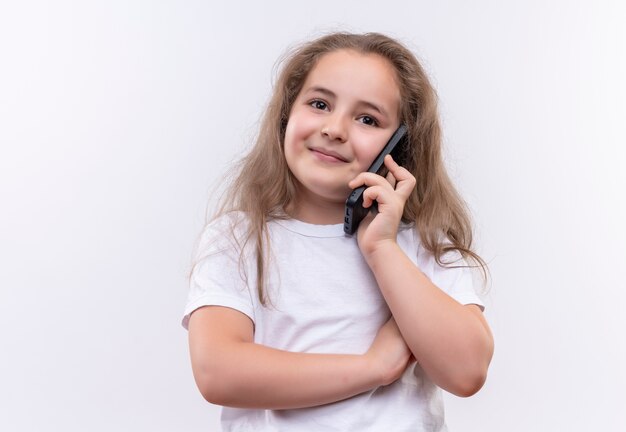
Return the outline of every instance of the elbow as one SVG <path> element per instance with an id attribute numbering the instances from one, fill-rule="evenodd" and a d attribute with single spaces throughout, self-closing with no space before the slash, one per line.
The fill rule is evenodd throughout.
<path id="1" fill-rule="evenodd" d="M 481 354 L 477 354 L 474 356 L 468 356 L 467 358 L 474 358 L 474 361 L 465 362 L 461 368 L 455 368 L 457 372 L 450 376 L 455 378 L 448 382 L 450 384 L 446 390 L 455 395 L 464 398 L 473 396 L 482 389 L 486 381 L 489 367 L 493 353 L 493 345 L 489 344 L 489 349 L 483 350 Z"/>
<path id="2" fill-rule="evenodd" d="M 210 383 L 203 382 L 198 384 L 198 388 L 203 398 L 208 402 L 212 404 L 219 405 L 223 405 L 221 395 L 216 391 L 216 387 Z"/>
<path id="3" fill-rule="evenodd" d="M 229 387 L 225 386 L 222 379 L 220 379 L 220 374 L 213 370 L 205 369 L 201 371 L 197 371 L 194 375 L 197 387 L 203 398 L 209 403 L 217 405 L 228 405 L 228 394 L 223 390 Z"/>
<path id="4" fill-rule="evenodd" d="M 460 371 L 454 380 L 452 385 L 447 390 L 457 396 L 466 398 L 472 396 L 482 389 L 487 379 L 489 365 L 492 357 L 493 350 L 487 350 L 486 356 L 481 356 L 482 358 L 471 365 L 466 364 L 462 371 Z"/>
<path id="5" fill-rule="evenodd" d="M 471 355 L 465 358 L 472 358 L 475 360 L 465 364 L 465 368 L 463 372 L 456 381 L 456 384 L 451 392 L 457 396 L 466 398 L 474 395 L 480 391 L 486 382 L 489 366 L 493 357 L 494 347 L 493 338 L 490 332 L 487 332 L 480 342 L 475 345 L 481 347 Z"/>
<path id="6" fill-rule="evenodd" d="M 205 372 L 201 374 L 196 374 L 195 379 L 197 387 L 202 396 L 206 401 L 210 403 L 219 405 L 220 400 L 220 396 L 217 390 L 217 386 L 210 374 Z"/>
<path id="7" fill-rule="evenodd" d="M 481 373 L 475 373 L 463 379 L 458 381 L 455 385 L 448 389 L 449 392 L 459 397 L 465 398 L 470 397 L 478 393 L 483 386 L 486 381 L 487 374 L 485 369 L 485 371 Z"/>

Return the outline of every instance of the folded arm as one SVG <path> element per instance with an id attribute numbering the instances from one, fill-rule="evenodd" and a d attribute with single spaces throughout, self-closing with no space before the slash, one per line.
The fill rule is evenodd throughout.
<path id="1" fill-rule="evenodd" d="M 270 348 L 253 342 L 253 323 L 246 315 L 236 310 L 218 306 L 208 306 L 196 310 L 191 316 L 189 324 L 189 342 L 193 373 L 199 390 L 207 401 L 219 405 L 246 408 L 283 409 L 315 406 L 342 400 L 395 380 L 405 369 L 410 353 L 394 324 L 383 327 L 369 351 L 365 355 L 296 353 Z"/>

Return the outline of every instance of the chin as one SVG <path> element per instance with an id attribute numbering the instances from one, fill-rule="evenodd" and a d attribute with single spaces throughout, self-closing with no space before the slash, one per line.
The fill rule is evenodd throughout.
<path id="1" fill-rule="evenodd" d="M 337 188 L 336 185 L 330 185 L 322 181 L 317 182 L 309 182 L 304 184 L 299 181 L 299 194 L 303 195 L 305 194 L 309 194 L 331 201 L 338 201 L 347 199 L 350 190 Z"/>
<path id="2" fill-rule="evenodd" d="M 330 190 L 326 189 L 326 190 L 317 191 L 316 195 L 324 198 L 329 201 L 344 204 L 348 197 L 351 192 L 352 191 L 348 189 L 344 190 L 343 189 L 339 190 L 335 189 L 336 190 Z"/>

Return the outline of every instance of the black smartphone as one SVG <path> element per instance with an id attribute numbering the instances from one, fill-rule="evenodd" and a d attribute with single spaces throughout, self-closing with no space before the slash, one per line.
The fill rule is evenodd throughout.
<path id="1" fill-rule="evenodd" d="M 363 207 L 363 196 L 366 186 L 362 186 L 353 190 L 346 201 L 344 220 L 344 233 L 351 235 L 355 233 L 360 223 L 365 217 L 369 211 L 377 209 L 377 204 L 375 201 L 371 207 L 367 209 Z M 400 156 L 405 149 L 405 144 L 407 129 L 405 125 L 400 125 L 391 137 L 383 149 L 375 159 L 371 166 L 369 167 L 368 172 L 376 173 L 380 175 L 386 175 L 386 168 L 384 165 L 384 159 L 387 154 L 391 154 L 394 160 L 402 166 L 402 161 Z"/>

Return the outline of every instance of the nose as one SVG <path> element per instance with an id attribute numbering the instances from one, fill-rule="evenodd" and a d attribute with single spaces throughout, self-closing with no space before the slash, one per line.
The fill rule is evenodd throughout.
<path id="1" fill-rule="evenodd" d="M 323 126 L 321 131 L 322 135 L 332 141 L 337 141 L 342 143 L 347 141 L 348 135 L 348 128 L 346 124 L 346 120 L 342 116 L 337 113 L 337 114 L 329 116 L 327 120 Z"/>

